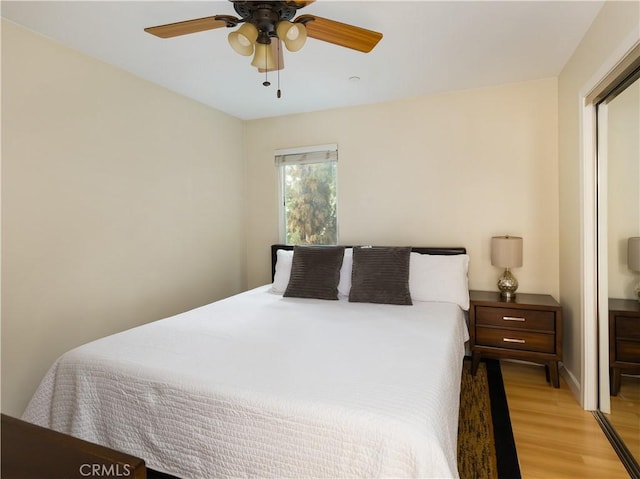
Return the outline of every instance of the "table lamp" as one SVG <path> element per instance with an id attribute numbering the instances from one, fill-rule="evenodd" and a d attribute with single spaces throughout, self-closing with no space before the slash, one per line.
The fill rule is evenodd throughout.
<path id="1" fill-rule="evenodd" d="M 640 237 L 629 237 L 628 240 L 628 253 L 627 260 L 628 268 L 633 271 L 640 272 Z M 635 294 L 639 302 L 640 300 L 640 281 L 635 288 Z"/>
<path id="2" fill-rule="evenodd" d="M 523 239 L 520 237 L 510 236 L 497 236 L 491 238 L 491 264 L 505 269 L 503 274 L 499 279 L 497 285 L 501 293 L 501 297 L 508 300 L 515 298 L 515 293 L 518 287 L 518 281 L 510 271 L 510 268 L 522 267 L 523 261 Z"/>

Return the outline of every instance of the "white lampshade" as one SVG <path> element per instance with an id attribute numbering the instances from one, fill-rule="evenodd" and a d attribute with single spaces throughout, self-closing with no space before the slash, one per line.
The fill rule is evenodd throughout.
<path id="1" fill-rule="evenodd" d="M 510 268 L 521 267 L 523 263 L 523 241 L 522 237 L 508 236 L 491 237 L 491 263 L 492 265 L 504 268 Z"/>
<path id="2" fill-rule="evenodd" d="M 301 23 L 293 23 L 285 20 L 278 23 L 276 30 L 277 35 L 284 43 L 288 50 L 294 52 L 299 50 L 304 46 L 307 36 L 306 27 Z"/>
<path id="3" fill-rule="evenodd" d="M 640 237 L 630 237 L 628 240 L 628 261 L 627 261 L 629 269 L 635 271 L 640 271 Z"/>
<path id="4" fill-rule="evenodd" d="M 254 44 L 258 36 L 258 31 L 255 25 L 247 22 L 240 27 L 236 31 L 232 32 L 228 35 L 228 39 L 229 43 L 234 50 L 241 55 L 246 56 L 250 56 L 254 51 Z"/>
<path id="5" fill-rule="evenodd" d="M 277 69 L 277 63 L 275 60 L 272 49 L 270 44 L 256 43 L 255 46 L 255 54 L 251 65 L 259 69 L 271 71 Z"/>

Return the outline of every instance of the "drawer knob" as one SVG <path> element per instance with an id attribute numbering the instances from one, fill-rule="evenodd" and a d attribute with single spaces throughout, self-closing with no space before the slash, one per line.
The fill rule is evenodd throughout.
<path id="1" fill-rule="evenodd" d="M 503 342 L 514 343 L 525 344 L 526 341 L 522 339 L 507 338 L 503 338 Z"/>
<path id="2" fill-rule="evenodd" d="M 526 320 L 526 318 L 520 317 L 507 316 L 503 316 L 503 318 L 502 319 L 506 321 L 512 321 L 525 322 Z"/>

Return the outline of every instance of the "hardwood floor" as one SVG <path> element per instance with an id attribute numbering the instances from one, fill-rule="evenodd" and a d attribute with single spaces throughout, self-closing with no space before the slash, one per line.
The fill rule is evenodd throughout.
<path id="1" fill-rule="evenodd" d="M 573 396 L 562 377 L 560 389 L 550 387 L 545 378 L 544 370 L 541 366 L 505 361 L 500 361 L 513 430 L 523 479 L 561 479 L 565 478 L 598 479 L 625 479 L 630 477 L 590 411 L 583 410 Z"/>

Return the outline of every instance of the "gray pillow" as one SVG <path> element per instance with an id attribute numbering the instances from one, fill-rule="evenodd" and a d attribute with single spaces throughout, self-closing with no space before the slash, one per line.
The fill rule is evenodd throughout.
<path id="1" fill-rule="evenodd" d="M 340 246 L 295 246 L 292 263 L 290 280 L 283 296 L 288 297 L 308 298 L 332 300 L 338 300 L 338 286 L 340 278 L 340 270 L 343 260 L 345 248 Z"/>
<path id="2" fill-rule="evenodd" d="M 363 302 L 402 305 L 411 305 L 412 303 L 409 286 L 410 247 L 357 247 L 353 251 L 352 283 L 348 301 L 355 302 Z"/>

